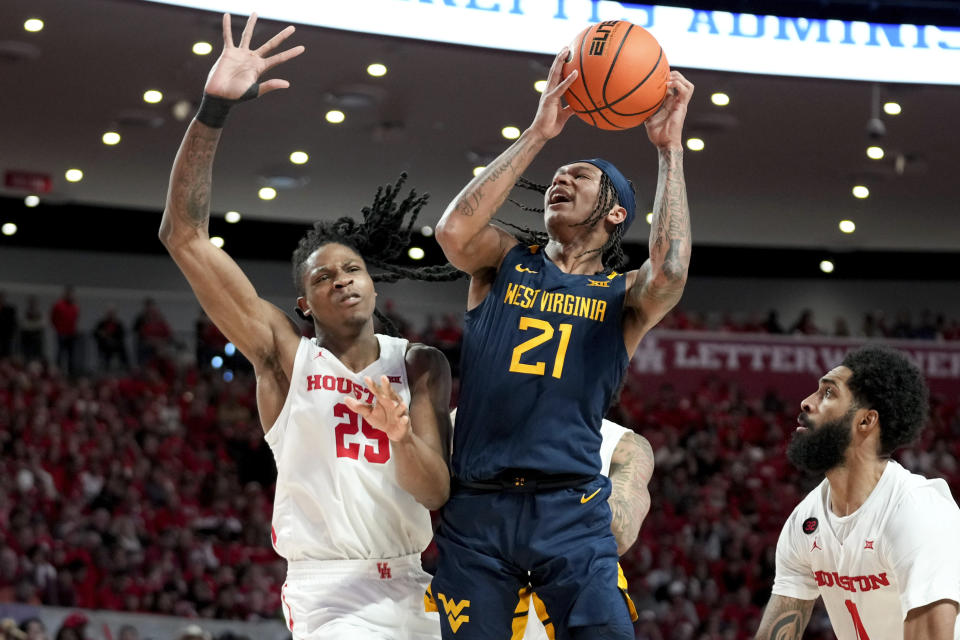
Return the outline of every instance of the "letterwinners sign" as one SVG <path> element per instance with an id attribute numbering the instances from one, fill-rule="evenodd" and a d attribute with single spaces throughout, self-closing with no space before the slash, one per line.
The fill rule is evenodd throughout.
<path id="1" fill-rule="evenodd" d="M 337 29 L 499 49 L 554 54 L 586 26 L 600 21 L 626 19 L 651 31 L 661 43 L 672 66 L 734 72 L 920 84 L 960 84 L 960 28 L 929 25 L 888 24 L 747 14 L 592 0 L 148 0 L 200 9 L 246 14 L 255 11 L 265 18 Z"/>

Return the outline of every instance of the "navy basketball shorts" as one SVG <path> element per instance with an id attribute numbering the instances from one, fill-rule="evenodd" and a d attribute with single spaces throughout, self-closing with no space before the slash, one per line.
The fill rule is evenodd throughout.
<path id="1" fill-rule="evenodd" d="M 529 612 L 531 588 L 540 601 L 537 612 L 551 638 L 564 639 L 578 636 L 592 628 L 603 629 L 602 638 L 632 640 L 632 606 L 619 571 L 616 542 L 610 529 L 612 515 L 607 502 L 611 489 L 609 479 L 599 475 L 580 486 L 535 492 L 519 490 L 490 491 L 456 488 L 444 508 L 435 538 L 439 549 L 438 568 L 425 597 L 425 608 L 439 611 L 442 637 L 449 640 L 481 640 L 522 638 Z"/>

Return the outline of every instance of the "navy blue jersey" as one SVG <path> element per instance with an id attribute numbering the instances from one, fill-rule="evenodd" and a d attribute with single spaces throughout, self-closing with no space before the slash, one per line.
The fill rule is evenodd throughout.
<path id="1" fill-rule="evenodd" d="M 508 252 L 484 301 L 466 314 L 461 356 L 461 380 L 452 459 L 453 475 L 464 480 L 486 480 L 509 468 L 534 469 L 545 473 L 591 475 L 600 473 L 600 423 L 630 361 L 623 340 L 621 318 L 626 288 L 624 274 L 576 275 L 564 273 L 539 248 L 519 245 Z"/>

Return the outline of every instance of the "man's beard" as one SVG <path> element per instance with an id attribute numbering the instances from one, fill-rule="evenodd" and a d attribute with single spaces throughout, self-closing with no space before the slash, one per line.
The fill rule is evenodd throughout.
<path id="1" fill-rule="evenodd" d="M 807 428 L 807 432 L 795 432 L 787 448 L 787 457 L 798 468 L 815 473 L 823 473 L 843 464 L 846 451 L 851 441 L 850 426 L 856 409 L 852 408 L 838 420 L 824 423 L 821 427 L 814 429 L 806 414 L 801 414 L 800 421 Z"/>

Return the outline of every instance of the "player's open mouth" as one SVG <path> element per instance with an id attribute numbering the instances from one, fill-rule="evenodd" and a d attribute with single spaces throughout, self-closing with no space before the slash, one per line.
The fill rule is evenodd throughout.
<path id="1" fill-rule="evenodd" d="M 572 202 L 572 199 L 565 193 L 561 191 L 554 191 L 551 195 L 549 200 L 549 204 L 552 205 L 562 203 L 567 203 Z"/>
<path id="2" fill-rule="evenodd" d="M 352 292 L 341 297 L 338 301 L 341 304 L 345 306 L 354 306 L 360 302 L 362 298 L 358 293 Z"/>

